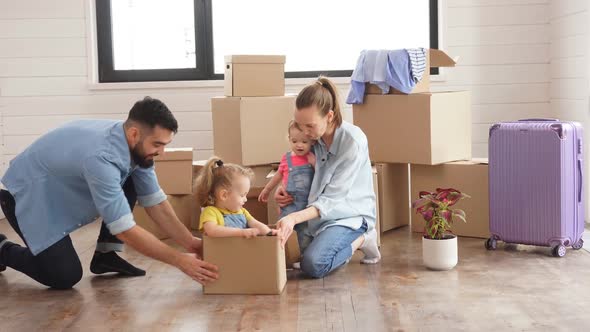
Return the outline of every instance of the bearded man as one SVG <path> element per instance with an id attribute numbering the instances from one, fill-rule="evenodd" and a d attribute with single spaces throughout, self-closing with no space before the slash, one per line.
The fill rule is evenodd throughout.
<path id="1" fill-rule="evenodd" d="M 166 105 L 159 100 L 147 97 L 133 104 L 126 121 L 106 120 L 81 120 L 66 124 L 42 136 L 12 160 L 2 180 L 3 188 L 0 192 L 0 203 L 7 220 L 27 246 L 16 245 L 0 233 L 0 272 L 9 267 L 23 273 L 47 287 L 58 289 L 69 289 L 82 279 L 82 267 L 69 234 L 101 217 L 103 222 L 89 270 L 95 274 L 114 272 L 126 276 L 143 276 L 146 272 L 135 267 L 116 254 L 125 243 L 144 255 L 176 267 L 199 283 L 204 284 L 217 278 L 216 267 L 201 260 L 202 241 L 191 234 L 178 218 L 158 183 L 154 168 L 154 157 L 164 152 L 164 147 L 170 143 L 178 130 L 177 121 Z M 161 229 L 187 251 L 181 252 L 168 246 L 135 223 L 132 212 L 136 201 L 145 208 L 147 213 Z"/>

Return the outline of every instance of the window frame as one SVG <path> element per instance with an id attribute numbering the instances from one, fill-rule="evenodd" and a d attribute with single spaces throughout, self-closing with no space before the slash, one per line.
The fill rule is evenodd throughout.
<path id="1" fill-rule="evenodd" d="M 224 75 L 214 73 L 214 56 L 212 18 L 212 0 L 194 0 L 195 34 L 195 43 L 196 61 L 195 68 L 167 69 L 114 70 L 114 62 L 112 36 L 111 0 L 94 0 L 96 11 L 96 26 L 98 66 L 98 83 L 144 82 L 161 81 L 192 81 L 223 80 Z M 430 42 L 430 48 L 437 49 L 439 45 L 438 8 L 438 0 L 429 0 Z M 311 78 L 323 75 L 334 77 L 350 77 L 353 70 L 343 70 L 307 71 L 285 72 L 285 78 Z M 430 75 L 439 75 L 438 68 L 430 68 Z"/>

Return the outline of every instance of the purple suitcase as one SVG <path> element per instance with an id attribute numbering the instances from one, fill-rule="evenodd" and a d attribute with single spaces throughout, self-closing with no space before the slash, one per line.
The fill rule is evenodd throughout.
<path id="1" fill-rule="evenodd" d="M 490 229 L 491 236 L 486 242 L 486 248 L 490 250 L 495 249 L 498 240 L 510 243 L 545 246 L 550 246 L 554 256 L 564 257 L 567 245 L 575 249 L 581 249 L 583 244 L 582 235 L 584 231 L 584 194 L 582 188 L 582 172 L 583 168 L 582 149 L 582 126 L 575 122 L 563 122 L 553 119 L 527 119 L 516 122 L 497 123 L 491 127 L 489 133 L 489 171 Z"/>

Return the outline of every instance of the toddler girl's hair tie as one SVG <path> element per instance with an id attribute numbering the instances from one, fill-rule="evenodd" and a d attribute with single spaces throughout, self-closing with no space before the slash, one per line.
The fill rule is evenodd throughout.
<path id="1" fill-rule="evenodd" d="M 220 160 L 216 161 L 217 168 L 218 167 L 224 166 L 223 165 L 223 161 L 221 160 Z"/>

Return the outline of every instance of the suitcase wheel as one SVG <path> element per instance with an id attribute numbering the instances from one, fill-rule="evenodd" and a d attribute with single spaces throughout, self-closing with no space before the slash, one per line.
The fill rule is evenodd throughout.
<path id="1" fill-rule="evenodd" d="M 552 248 L 552 253 L 554 257 L 564 257 L 566 253 L 566 248 L 565 246 L 560 244 Z"/>
<path id="2" fill-rule="evenodd" d="M 485 242 L 485 248 L 488 250 L 495 250 L 497 247 L 497 240 L 493 238 L 488 238 Z"/>
<path id="3" fill-rule="evenodd" d="M 584 243 L 583 239 L 579 239 L 577 242 L 572 245 L 572 247 L 574 250 L 578 250 L 582 248 Z"/>

